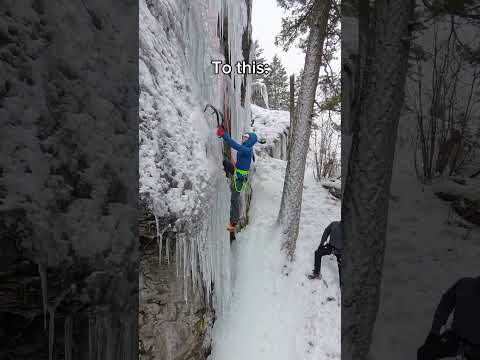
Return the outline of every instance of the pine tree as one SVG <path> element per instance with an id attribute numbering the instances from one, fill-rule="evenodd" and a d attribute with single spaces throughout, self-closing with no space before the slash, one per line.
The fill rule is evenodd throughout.
<path id="1" fill-rule="evenodd" d="M 253 46 L 253 53 L 254 51 L 253 59 L 256 63 L 257 64 L 266 64 L 267 62 L 263 55 L 263 53 L 264 49 L 262 48 L 261 47 L 258 41 L 259 40 L 255 40 Z M 263 81 L 265 81 L 266 74 L 253 74 L 252 77 L 252 82 Z"/>
<path id="2" fill-rule="evenodd" d="M 271 109 L 280 110 L 288 110 L 289 105 L 288 77 L 285 68 L 281 62 L 280 58 L 276 54 L 271 61 L 270 66 L 270 71 L 269 75 L 265 77 L 265 83 L 267 87 L 268 96 L 269 100 L 269 105 Z"/>

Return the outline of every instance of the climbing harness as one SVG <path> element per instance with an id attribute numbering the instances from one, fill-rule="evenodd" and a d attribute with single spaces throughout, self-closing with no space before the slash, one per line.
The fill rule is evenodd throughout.
<path id="1" fill-rule="evenodd" d="M 248 187 L 248 179 L 249 171 L 235 168 L 234 173 L 234 187 L 236 192 L 246 192 Z M 237 180 L 242 183 L 242 185 L 239 191 L 237 184 Z"/>

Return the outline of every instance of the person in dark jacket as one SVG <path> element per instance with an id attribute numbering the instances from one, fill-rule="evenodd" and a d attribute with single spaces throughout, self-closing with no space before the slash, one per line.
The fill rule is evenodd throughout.
<path id="1" fill-rule="evenodd" d="M 340 282 L 341 282 L 341 258 L 343 247 L 343 234 L 342 223 L 339 221 L 335 221 L 330 223 L 324 231 L 320 244 L 318 248 L 315 252 L 314 259 L 314 268 L 312 274 L 308 276 L 310 280 L 311 279 L 321 278 L 321 260 L 323 256 L 332 254 L 333 253 L 336 257 L 338 265 Z M 328 244 L 327 239 L 329 239 Z"/>
<path id="2" fill-rule="evenodd" d="M 230 161 L 226 160 L 223 161 L 223 165 L 226 173 L 232 175 L 230 222 L 227 227 L 228 232 L 234 232 L 239 219 L 240 207 L 240 193 L 247 190 L 248 184 L 248 177 L 253 155 L 253 147 L 257 141 L 257 137 L 255 133 L 252 132 L 246 133 L 242 136 L 242 145 L 235 142 L 222 127 L 217 127 L 217 136 L 223 138 L 229 146 L 237 151 L 237 158 L 236 165 L 233 165 Z"/>
<path id="3" fill-rule="evenodd" d="M 467 360 L 475 360 L 480 359 L 480 277 L 474 278 L 463 278 L 458 281 L 443 295 L 434 315 L 432 326 L 424 345 L 419 348 L 417 354 L 417 360 L 432 360 L 455 356 L 461 353 Z M 453 320 L 451 328 L 441 332 L 445 324 L 453 311 Z"/>

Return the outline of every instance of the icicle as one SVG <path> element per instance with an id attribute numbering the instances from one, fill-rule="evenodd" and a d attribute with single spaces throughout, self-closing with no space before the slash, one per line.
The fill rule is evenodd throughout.
<path id="1" fill-rule="evenodd" d="M 94 346 L 95 350 L 95 354 L 94 358 L 97 359 L 101 359 L 103 354 L 102 353 L 101 342 L 97 339 L 101 339 L 103 334 L 102 331 L 103 315 L 96 315 L 94 336 L 95 342 Z"/>
<path id="2" fill-rule="evenodd" d="M 192 242 L 191 251 L 192 255 L 191 259 L 192 277 L 192 293 L 195 294 L 196 286 L 196 271 L 197 273 L 196 264 L 196 251 L 198 244 L 198 239 L 197 241 L 198 234 L 194 234 L 196 235 L 192 237 Z"/>
<path id="3" fill-rule="evenodd" d="M 158 230 L 158 222 L 157 217 L 155 217 L 157 222 L 157 242 L 159 250 L 158 258 L 159 262 L 159 266 L 161 266 L 162 254 L 163 236 L 166 231 L 170 228 L 170 224 L 168 225 L 161 231 Z M 167 257 L 168 261 L 169 263 L 169 257 Z M 168 249 L 168 244 L 166 248 Z M 167 250 L 167 254 L 169 253 Z"/>
<path id="4" fill-rule="evenodd" d="M 46 269 L 42 264 L 38 264 L 38 269 L 40 277 L 41 283 L 42 298 L 43 302 L 44 324 L 44 330 L 47 331 L 47 314 L 48 308 L 47 310 L 48 300 L 48 293 L 47 274 Z"/>
<path id="5" fill-rule="evenodd" d="M 49 347 L 49 360 L 52 360 L 53 358 L 54 341 L 55 337 L 55 318 L 56 306 L 51 306 L 53 307 L 49 307 L 49 343 L 48 341 Z"/>
<path id="6" fill-rule="evenodd" d="M 113 354 L 113 331 L 112 318 L 110 314 L 107 314 L 109 315 L 105 318 L 106 336 L 106 356 L 105 360 L 112 360 L 114 359 Z"/>
<path id="7" fill-rule="evenodd" d="M 64 360 L 72 360 L 72 333 L 73 321 L 71 316 L 67 316 L 65 320 L 64 327 L 64 351 L 65 355 L 64 356 Z"/>
<path id="8" fill-rule="evenodd" d="M 180 248 L 179 239 L 179 235 L 177 235 L 175 243 L 175 250 L 176 268 L 176 275 L 178 279 L 179 273 L 180 262 L 179 255 Z"/>
<path id="9" fill-rule="evenodd" d="M 159 237 L 157 241 L 158 243 L 158 249 L 159 247 L 158 254 L 158 261 L 159 267 L 161 266 L 162 258 L 162 250 L 163 240 L 162 235 L 159 235 Z"/>
<path id="10" fill-rule="evenodd" d="M 202 226 L 200 233 L 198 234 L 199 240 L 198 244 L 199 270 L 199 274 L 201 283 L 205 289 L 204 294 L 205 297 L 207 297 L 207 291 L 208 293 L 207 287 L 206 276 L 207 270 L 204 265 L 205 264 L 204 255 L 204 251 L 203 232 L 203 228 Z M 207 298 L 205 298 L 205 302 L 208 303 Z"/>
<path id="11" fill-rule="evenodd" d="M 53 360 L 53 355 L 55 340 L 55 316 L 56 310 L 59 305 L 70 291 L 75 290 L 75 285 L 73 285 L 67 289 L 56 298 L 53 305 L 49 306 L 48 305 L 49 325 L 48 330 L 49 334 L 48 338 L 49 352 L 49 360 Z"/>
<path id="12" fill-rule="evenodd" d="M 166 250 L 166 255 L 167 265 L 170 265 L 170 239 L 171 238 L 167 237 L 166 242 L 166 247 L 165 252 Z"/>
<path id="13" fill-rule="evenodd" d="M 214 281 L 214 254 L 215 256 L 214 251 L 211 245 L 212 245 L 211 238 L 210 234 L 208 230 L 212 229 L 212 225 L 217 221 L 213 217 L 209 216 L 210 223 L 209 225 L 209 229 L 207 229 L 206 237 L 206 241 L 208 250 L 209 258 L 210 273 L 209 286 L 211 286 L 211 282 Z"/>
<path id="14" fill-rule="evenodd" d="M 156 228 L 157 240 L 159 237 L 159 232 L 160 234 L 159 227 L 159 221 L 157 216 L 155 214 L 154 216 L 155 218 Z"/>
<path id="15" fill-rule="evenodd" d="M 132 357 L 132 325 L 130 320 L 130 316 L 127 315 L 127 317 L 124 321 L 124 325 L 125 329 L 123 337 L 123 343 L 125 344 L 123 357 L 125 359 L 131 359 Z"/>
<path id="16" fill-rule="evenodd" d="M 186 285 L 187 279 L 187 267 L 186 267 L 188 262 L 187 255 L 187 248 L 185 239 L 185 235 L 180 238 L 182 239 L 183 257 L 183 285 L 184 299 L 187 304 L 187 283 Z"/>
<path id="17" fill-rule="evenodd" d="M 130 358 L 131 359 L 139 358 L 138 357 L 137 352 L 138 344 L 138 340 L 139 336 L 137 322 L 138 320 L 136 314 L 134 314 L 134 316 L 132 319 L 132 327 L 133 333 L 131 337 L 132 345 L 132 354 Z"/>
<path id="18" fill-rule="evenodd" d="M 160 235 L 159 226 L 159 221 L 157 216 L 155 215 L 154 214 L 155 219 L 156 229 L 156 235 L 158 247 L 159 248 L 158 257 L 159 266 L 161 266 L 162 252 L 162 246 L 163 242 L 162 239 L 162 235 Z"/>
<path id="19" fill-rule="evenodd" d="M 89 314 L 88 325 L 88 331 L 89 331 L 88 335 L 89 343 L 89 360 L 94 360 L 93 351 L 93 341 L 94 343 L 93 335 L 94 337 L 93 331 L 94 325 L 94 321 L 92 318 L 92 314 Z"/>
<path id="20" fill-rule="evenodd" d="M 208 258 L 206 252 L 206 248 L 205 227 L 204 227 L 200 236 L 201 236 L 202 246 L 202 258 L 201 262 L 202 266 L 202 273 L 203 283 L 205 287 L 206 295 L 205 293 L 206 299 L 206 303 L 209 303 L 210 289 L 210 274 L 208 264 Z"/>

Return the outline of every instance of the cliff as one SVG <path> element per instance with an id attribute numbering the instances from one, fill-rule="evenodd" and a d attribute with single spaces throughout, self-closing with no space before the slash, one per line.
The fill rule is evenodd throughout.
<path id="1" fill-rule="evenodd" d="M 153 0 L 141 0 L 140 5 L 140 191 L 141 213 L 139 221 L 142 252 L 140 271 L 140 347 L 142 359 L 203 359 L 209 352 L 209 331 L 215 318 L 221 317 L 231 295 L 230 241 L 225 228 L 228 221 L 229 205 L 229 187 L 222 168 L 222 156 L 234 158 L 235 154 L 215 136 L 216 120 L 210 111 L 202 112 L 208 103 L 224 114 L 225 127 L 237 141 L 250 120 L 250 77 L 234 73 L 230 75 L 214 74 L 211 60 L 221 60 L 232 65 L 241 60 L 250 61 L 251 29 L 251 1 L 225 0 L 221 1 Z M 243 215 L 245 219 L 246 202 L 244 198 Z"/>

